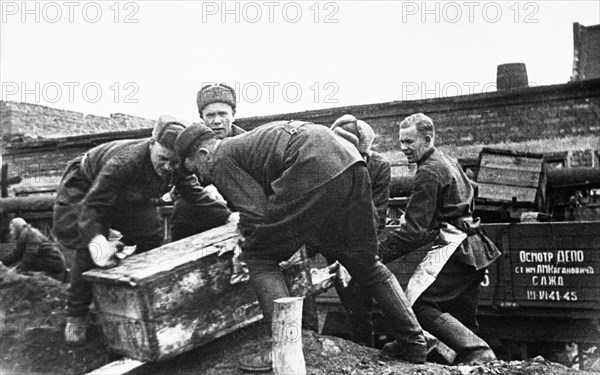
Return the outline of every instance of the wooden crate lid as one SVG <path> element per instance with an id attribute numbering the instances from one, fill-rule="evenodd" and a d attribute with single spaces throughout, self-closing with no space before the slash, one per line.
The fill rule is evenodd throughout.
<path id="1" fill-rule="evenodd" d="M 108 269 L 97 268 L 86 272 L 82 275 L 87 281 L 109 284 L 120 284 L 135 286 L 142 284 L 174 269 L 210 256 L 218 256 L 220 253 L 233 250 L 238 240 L 238 235 L 236 229 L 239 218 L 239 214 L 232 214 L 228 223 L 224 225 L 178 241 L 166 244 L 156 249 L 129 257 L 123 260 L 119 266 Z"/>
<path id="2" fill-rule="evenodd" d="M 534 203 L 542 172 L 543 156 L 539 154 L 498 149 L 484 147 L 481 152 L 479 166 L 476 180 L 479 187 L 479 199 L 487 201 L 507 202 L 511 202 L 515 199 L 520 202 Z"/>

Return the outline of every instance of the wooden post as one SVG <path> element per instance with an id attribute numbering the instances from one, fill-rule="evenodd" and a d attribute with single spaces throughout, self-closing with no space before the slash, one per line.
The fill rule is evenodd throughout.
<path id="1" fill-rule="evenodd" d="M 274 310 L 272 327 L 273 337 L 273 346 L 272 350 L 273 364 L 273 373 L 276 375 L 306 375 L 306 367 L 302 349 L 302 332 L 301 328 L 303 297 L 288 297 L 274 300 Z"/>

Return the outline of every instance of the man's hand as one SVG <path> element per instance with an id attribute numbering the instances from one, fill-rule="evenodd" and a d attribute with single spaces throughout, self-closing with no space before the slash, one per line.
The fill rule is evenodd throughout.
<path id="1" fill-rule="evenodd" d="M 90 242 L 88 246 L 89 251 L 92 259 L 97 266 L 103 268 L 111 267 L 117 265 L 115 257 L 117 250 L 116 246 L 111 246 L 105 236 L 99 234 L 94 237 Z"/>

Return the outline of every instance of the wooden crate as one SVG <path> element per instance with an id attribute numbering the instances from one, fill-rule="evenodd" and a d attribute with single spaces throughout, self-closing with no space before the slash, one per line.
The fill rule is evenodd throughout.
<path id="1" fill-rule="evenodd" d="M 118 267 L 106 270 L 94 269 L 84 273 L 84 278 L 93 283 L 94 300 L 98 310 L 98 320 L 109 348 L 113 351 L 138 360 L 149 361 L 164 360 L 203 344 L 261 319 L 262 315 L 255 295 L 249 283 L 230 285 L 232 251 L 219 254 L 224 250 L 233 247 L 238 240 L 236 232 L 236 222 L 228 224 L 179 241 L 167 244 L 157 249 L 125 259 Z"/>
<path id="2" fill-rule="evenodd" d="M 535 154 L 488 148 L 484 147 L 481 152 L 478 171 L 475 179 L 479 187 L 478 200 L 485 202 L 502 203 L 509 203 L 514 202 L 530 204 L 532 207 L 540 205 L 539 199 L 541 199 L 543 194 L 537 194 L 542 176 L 543 156 L 540 154 Z"/>

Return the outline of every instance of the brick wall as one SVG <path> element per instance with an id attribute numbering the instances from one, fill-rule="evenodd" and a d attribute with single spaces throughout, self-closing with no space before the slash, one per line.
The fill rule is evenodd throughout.
<path id="1" fill-rule="evenodd" d="M 152 127 L 155 121 L 138 117 L 121 114 L 112 114 L 108 117 L 89 115 L 78 112 L 58 109 L 34 104 L 6 101 L 0 101 L 0 106 L 2 133 L 2 139 L 7 140 L 16 136 L 24 136 L 28 138 L 51 138 L 119 131 L 124 131 Z"/>
<path id="2" fill-rule="evenodd" d="M 476 144 L 491 144 L 511 141 L 517 142 L 574 135 L 600 135 L 600 79 L 596 79 L 557 85 L 525 88 L 508 91 L 413 101 L 396 102 L 348 107 L 288 114 L 241 119 L 236 122 L 244 128 L 250 129 L 270 121 L 286 119 L 301 119 L 329 125 L 338 117 L 346 113 L 352 114 L 368 122 L 374 129 L 377 135 L 374 145 L 375 150 L 382 152 L 397 148 L 397 135 L 399 123 L 408 115 L 419 112 L 423 112 L 432 118 L 436 126 L 436 144 L 462 146 Z"/>
<path id="3" fill-rule="evenodd" d="M 397 149 L 398 125 L 408 115 L 422 111 L 433 118 L 437 131 L 436 145 L 463 146 L 477 144 L 491 144 L 512 141 L 516 142 L 579 135 L 600 135 L 600 79 L 596 79 L 549 86 L 524 88 L 508 91 L 415 101 L 395 102 L 328 109 L 239 119 L 235 122 L 247 130 L 274 120 L 291 119 L 305 120 L 323 124 L 330 124 L 338 117 L 346 113 L 350 113 L 370 123 L 377 135 L 373 149 L 382 152 Z M 27 180 L 40 184 L 46 182 L 53 183 L 59 178 L 68 160 L 97 144 L 116 139 L 150 137 L 151 120 L 144 120 L 149 122 L 145 129 L 33 141 L 9 146 L 3 154 L 4 162 L 11 164 L 10 176 L 17 171 Z M 15 110 L 11 119 L 18 124 L 21 120 L 15 121 Z M 126 126 L 138 126 L 145 123 L 135 123 Z M 56 113 L 61 110 L 52 110 Z"/>

